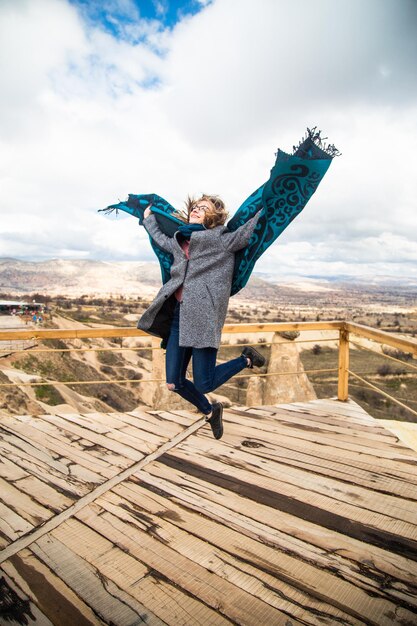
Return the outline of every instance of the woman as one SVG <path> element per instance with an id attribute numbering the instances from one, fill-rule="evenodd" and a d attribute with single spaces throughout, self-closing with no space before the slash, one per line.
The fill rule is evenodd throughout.
<path id="1" fill-rule="evenodd" d="M 232 233 L 224 226 L 227 216 L 223 201 L 216 196 L 203 195 L 197 202 L 190 200 L 188 209 L 189 221 L 179 228 L 172 238 L 162 233 L 150 206 L 145 210 L 143 224 L 149 234 L 158 246 L 173 256 L 170 280 L 164 284 L 153 302 L 138 322 L 138 328 L 163 338 L 166 346 L 166 369 L 167 387 L 191 403 L 206 415 L 206 420 L 210 423 L 214 437 L 220 439 L 223 433 L 222 417 L 223 407 L 220 402 L 210 403 L 204 394 L 213 391 L 246 367 L 262 366 L 266 361 L 254 348 L 245 347 L 240 356 L 216 367 L 216 359 L 229 300 L 236 252 L 247 246 L 262 211 Z M 191 356 L 193 360 L 193 382 L 185 377 Z"/>

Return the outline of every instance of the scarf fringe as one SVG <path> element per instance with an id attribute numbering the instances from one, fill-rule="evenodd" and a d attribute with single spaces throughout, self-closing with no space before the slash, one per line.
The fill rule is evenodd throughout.
<path id="1" fill-rule="evenodd" d="M 120 210 L 116 207 L 110 205 L 110 206 L 107 207 L 102 209 L 98 209 L 98 212 L 103 212 L 107 215 L 111 214 L 111 213 L 115 212 L 117 217 L 119 211 Z"/>
<path id="2" fill-rule="evenodd" d="M 341 156 L 341 152 L 336 148 L 334 144 L 325 143 L 329 139 L 326 137 L 321 137 L 321 130 L 317 130 L 317 126 L 311 128 L 307 128 L 305 136 L 302 138 L 297 146 L 293 146 L 293 155 L 297 151 L 306 140 L 309 139 L 319 148 L 324 152 L 331 158 Z"/>

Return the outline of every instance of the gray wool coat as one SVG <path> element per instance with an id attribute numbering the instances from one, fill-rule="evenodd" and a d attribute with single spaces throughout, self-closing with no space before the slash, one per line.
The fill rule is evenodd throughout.
<path id="1" fill-rule="evenodd" d="M 144 219 L 143 224 L 147 231 L 160 247 L 173 255 L 170 280 L 163 285 L 152 303 L 139 320 L 138 328 L 164 339 L 168 339 L 172 317 L 176 302 L 174 293 L 183 284 L 183 295 L 180 312 L 180 329 L 179 346 L 201 348 L 209 347 L 219 348 L 222 329 L 225 321 L 230 294 L 234 267 L 235 253 L 247 245 L 259 218 L 261 211 L 235 231 L 231 232 L 223 225 L 201 231 L 197 231 L 191 234 L 188 260 L 178 241 L 178 232 L 171 238 L 162 233 L 153 214 Z"/>

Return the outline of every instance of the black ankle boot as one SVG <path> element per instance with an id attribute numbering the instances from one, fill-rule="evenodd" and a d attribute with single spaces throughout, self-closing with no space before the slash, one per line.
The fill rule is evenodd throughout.
<path id="1" fill-rule="evenodd" d="M 218 402 L 212 403 L 212 412 L 210 416 L 206 421 L 210 424 L 215 439 L 220 439 L 223 434 L 223 425 L 222 421 L 223 407 L 222 403 Z"/>
<path id="2" fill-rule="evenodd" d="M 249 358 L 251 364 L 249 366 L 250 368 L 263 366 L 266 362 L 266 359 L 257 351 L 251 346 L 246 346 L 240 354 L 246 358 Z"/>

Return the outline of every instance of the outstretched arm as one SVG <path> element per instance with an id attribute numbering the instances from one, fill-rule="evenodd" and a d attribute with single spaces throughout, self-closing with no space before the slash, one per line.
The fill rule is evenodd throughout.
<path id="1" fill-rule="evenodd" d="M 228 251 L 235 252 L 244 248 L 248 245 L 250 239 L 263 210 L 260 210 L 250 219 L 244 224 L 232 232 L 227 231 L 222 234 L 221 239 L 223 245 Z"/>
<path id="2" fill-rule="evenodd" d="M 144 211 L 144 216 L 143 225 L 152 239 L 153 239 L 160 248 L 167 252 L 172 253 L 173 251 L 173 242 L 171 237 L 169 237 L 162 232 L 159 227 L 155 216 L 152 212 L 149 207 Z"/>

